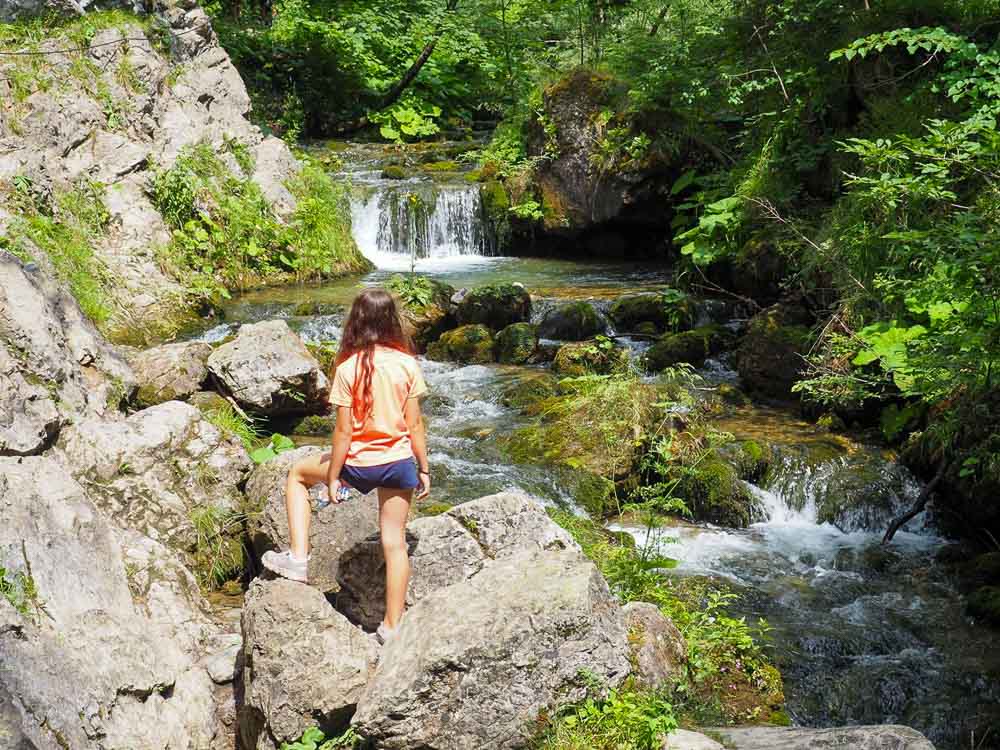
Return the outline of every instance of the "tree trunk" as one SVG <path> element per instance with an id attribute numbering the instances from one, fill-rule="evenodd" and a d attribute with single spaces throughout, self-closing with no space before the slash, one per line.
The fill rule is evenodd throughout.
<path id="1" fill-rule="evenodd" d="M 925 508 L 930 496 L 945 475 L 949 462 L 942 459 L 936 474 L 923 489 L 912 507 L 906 512 L 892 520 L 882 540 L 883 545 L 888 544 L 900 528 L 917 515 Z"/>

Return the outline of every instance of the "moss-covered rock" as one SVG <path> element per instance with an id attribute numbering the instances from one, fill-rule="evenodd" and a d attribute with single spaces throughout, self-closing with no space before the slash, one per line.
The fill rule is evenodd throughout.
<path id="1" fill-rule="evenodd" d="M 817 429 L 824 432 L 842 432 L 846 430 L 846 425 L 840 416 L 833 412 L 827 412 L 819 417 L 816 422 Z"/>
<path id="2" fill-rule="evenodd" d="M 623 368 L 628 364 L 628 355 L 625 349 L 607 339 L 568 343 L 558 349 L 552 365 L 553 371 L 560 375 L 574 377 L 589 374 L 607 374 Z"/>
<path id="3" fill-rule="evenodd" d="M 439 361 L 453 361 L 468 364 L 481 364 L 493 362 L 495 343 L 492 333 L 485 325 L 464 325 L 446 332 L 436 341 L 427 346 L 427 354 L 428 358 Z"/>
<path id="4" fill-rule="evenodd" d="M 769 445 L 753 440 L 746 440 L 737 447 L 734 457 L 734 465 L 740 479 L 759 484 L 772 464 L 774 457 L 773 451 Z"/>
<path id="5" fill-rule="evenodd" d="M 650 326 L 656 327 L 654 333 L 662 333 L 672 329 L 682 329 L 690 326 L 694 320 L 694 309 L 687 297 L 681 296 L 668 296 L 661 292 L 650 292 L 623 296 L 615 300 L 608 313 L 618 330 L 626 332 L 642 332 L 651 331 Z"/>
<path id="6" fill-rule="evenodd" d="M 575 301 L 561 305 L 546 312 L 538 328 L 538 335 L 543 338 L 567 341 L 580 341 L 592 338 L 604 332 L 606 327 L 598 312 L 590 303 L 583 301 Z"/>
<path id="7" fill-rule="evenodd" d="M 477 287 L 466 294 L 459 303 L 456 313 L 457 322 L 461 325 L 477 324 L 487 326 L 496 331 L 514 323 L 531 321 L 531 298 L 523 285 L 515 283 L 502 283 Z"/>
<path id="8" fill-rule="evenodd" d="M 760 312 L 752 320 L 737 352 L 737 368 L 746 387 L 752 392 L 776 398 L 787 398 L 792 395 L 791 388 L 802 376 L 805 354 L 809 351 L 812 335 L 808 324 L 811 318 L 803 308 L 779 303 Z"/>
<path id="9" fill-rule="evenodd" d="M 737 387 L 728 383 L 723 383 L 716 387 L 716 394 L 722 402 L 731 406 L 741 407 L 750 404 L 750 399 Z"/>
<path id="10" fill-rule="evenodd" d="M 741 482 L 736 469 L 719 455 L 713 453 L 693 466 L 686 467 L 680 471 L 676 494 L 684 500 L 696 520 L 708 522 L 728 527 L 743 528 L 756 520 L 759 510 L 756 502 L 745 485 Z"/>
<path id="11" fill-rule="evenodd" d="M 688 331 L 663 336 L 647 350 L 644 359 L 646 369 L 654 373 L 682 362 L 690 364 L 695 367 L 701 367 L 707 358 L 723 351 L 734 343 L 734 337 L 728 329 L 717 325 L 710 325 Z"/>
<path id="12" fill-rule="evenodd" d="M 538 344 L 538 339 L 535 326 L 529 323 L 522 322 L 512 324 L 500 330 L 496 337 L 496 349 L 497 361 L 508 364 L 525 364 L 534 354 Z"/>
<path id="13" fill-rule="evenodd" d="M 315 300 L 306 300 L 296 304 L 292 309 L 292 315 L 299 317 L 307 317 L 323 315 L 332 315 L 342 311 L 344 307 L 338 304 L 323 302 Z"/>
<path id="14" fill-rule="evenodd" d="M 503 249 L 509 242 L 512 231 L 510 217 L 510 198 L 504 184 L 498 180 L 489 178 L 488 173 L 485 167 L 480 173 L 479 178 L 485 180 L 480 189 L 480 195 L 485 214 L 494 233 L 498 248 Z"/>
<path id="15" fill-rule="evenodd" d="M 985 586 L 978 589 L 967 597 L 967 610 L 970 615 L 1000 628 L 1000 586 Z"/>
<path id="16" fill-rule="evenodd" d="M 539 403 L 556 395 L 557 391 L 557 379 L 546 371 L 532 370 L 526 372 L 504 387 L 500 395 L 500 400 L 503 405 L 525 412 L 532 412 Z"/>
<path id="17" fill-rule="evenodd" d="M 592 472 L 577 468 L 573 473 L 573 478 L 568 488 L 572 495 L 577 505 L 587 511 L 593 519 L 602 519 L 608 517 L 616 512 L 617 508 L 615 501 L 615 484 L 606 478 Z"/>
<path id="18" fill-rule="evenodd" d="M 335 422 L 332 416 L 310 415 L 297 421 L 291 431 L 293 435 L 302 436 L 308 436 L 325 437 L 331 435 L 333 431 Z"/>
<path id="19" fill-rule="evenodd" d="M 443 160 L 441 161 L 430 162 L 421 165 L 421 169 L 425 171 L 434 173 L 443 172 L 453 172 L 460 171 L 461 167 L 455 160 Z"/>
<path id="20" fill-rule="evenodd" d="M 397 180 L 402 180 L 407 178 L 408 176 L 406 169 L 399 165 L 388 165 L 383 168 L 380 176 L 384 179 Z"/>

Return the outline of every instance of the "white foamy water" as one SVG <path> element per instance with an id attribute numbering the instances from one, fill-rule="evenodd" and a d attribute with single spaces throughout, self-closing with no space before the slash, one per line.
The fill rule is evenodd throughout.
<path id="1" fill-rule="evenodd" d="M 351 198 L 352 232 L 361 252 L 380 268 L 399 270 L 410 270 L 412 259 L 416 258 L 418 271 L 433 270 L 434 261 L 467 257 L 478 258 L 494 255 L 494 244 L 485 217 L 479 187 L 475 185 L 435 185 L 425 182 L 386 182 L 382 181 Z"/>

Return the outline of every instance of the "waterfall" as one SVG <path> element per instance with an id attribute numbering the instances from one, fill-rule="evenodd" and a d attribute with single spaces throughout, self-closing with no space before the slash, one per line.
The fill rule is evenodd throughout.
<path id="1" fill-rule="evenodd" d="M 412 255 L 417 260 L 452 258 L 460 256 L 479 257 L 494 255 L 495 246 L 477 185 L 457 185 L 408 182 L 382 183 L 356 190 L 351 202 L 353 235 L 362 253 L 380 267 L 401 267 L 409 264 Z"/>

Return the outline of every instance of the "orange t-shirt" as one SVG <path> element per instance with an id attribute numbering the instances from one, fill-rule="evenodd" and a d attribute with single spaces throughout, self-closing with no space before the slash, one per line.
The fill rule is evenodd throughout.
<path id="1" fill-rule="evenodd" d="M 404 419 L 404 408 L 407 400 L 425 395 L 427 388 L 418 363 L 413 356 L 392 348 L 376 346 L 373 357 L 372 392 L 373 405 L 370 415 L 362 422 L 356 415 L 352 415 L 352 439 L 345 463 L 354 466 L 373 466 L 411 458 L 413 454 L 409 430 Z M 351 407 L 354 401 L 354 386 L 359 357 L 355 353 L 337 367 L 330 393 L 330 401 L 332 405 Z"/>

